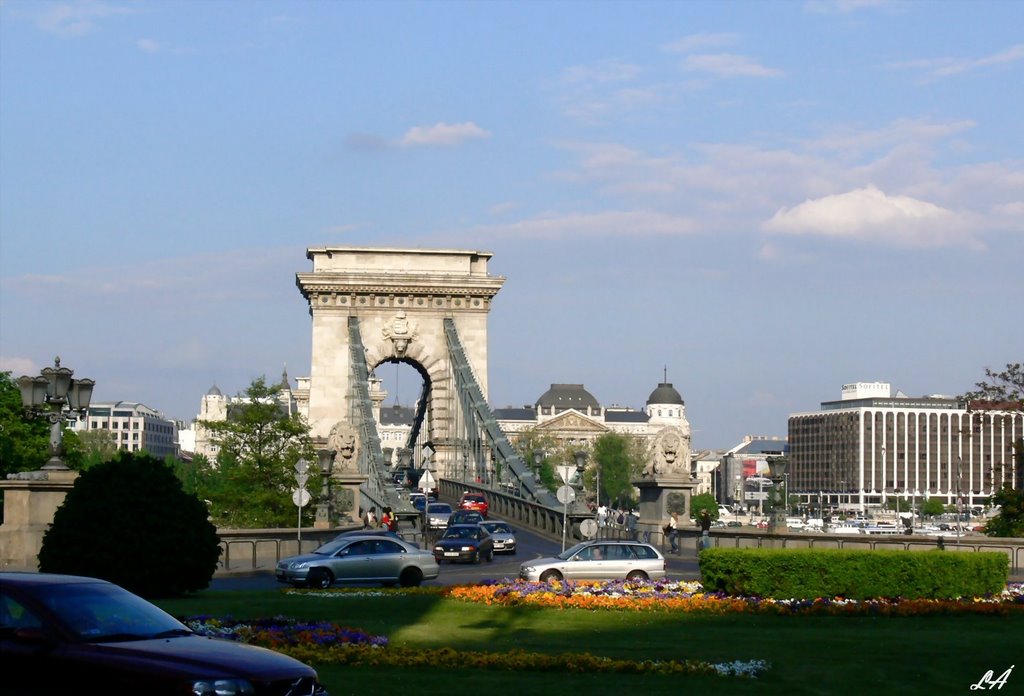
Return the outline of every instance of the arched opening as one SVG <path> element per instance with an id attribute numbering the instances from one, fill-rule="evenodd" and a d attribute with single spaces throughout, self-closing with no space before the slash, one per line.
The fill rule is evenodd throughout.
<path id="1" fill-rule="evenodd" d="M 390 358 L 377 364 L 371 372 L 370 391 L 377 423 L 377 429 L 383 455 L 394 482 L 399 485 L 408 484 L 408 472 L 402 469 L 399 452 L 421 438 L 425 408 L 425 399 L 429 399 L 430 381 L 428 373 L 416 362 L 407 358 Z"/>

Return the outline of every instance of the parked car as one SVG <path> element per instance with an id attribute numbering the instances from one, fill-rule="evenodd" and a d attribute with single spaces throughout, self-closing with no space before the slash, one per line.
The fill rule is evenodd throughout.
<path id="1" fill-rule="evenodd" d="M 493 541 L 495 553 L 506 553 L 515 554 L 517 550 L 517 542 L 514 530 L 507 522 L 499 521 L 485 521 L 479 525 L 487 530 Z"/>
<path id="2" fill-rule="evenodd" d="M 149 694 L 245 694 L 260 696 L 287 693 L 326 696 L 316 671 L 302 662 L 272 650 L 224 639 L 201 636 L 150 602 L 111 582 L 90 577 L 22 572 L 0 572 L 0 672 L 3 676 L 3 693 L 13 696 L 72 694 L 94 692 Z"/>
<path id="3" fill-rule="evenodd" d="M 433 549 L 434 557 L 439 564 L 445 560 L 453 562 L 460 561 L 478 563 L 482 560 L 492 561 L 494 553 L 494 543 L 487 531 L 480 524 L 456 524 L 448 527 L 442 536 L 434 545 Z"/>
<path id="4" fill-rule="evenodd" d="M 486 498 L 483 494 L 466 492 L 462 496 L 459 504 L 459 508 L 465 510 L 474 510 L 480 512 L 482 516 L 486 519 L 489 511 L 489 504 Z"/>
<path id="5" fill-rule="evenodd" d="M 452 507 L 446 503 L 429 503 L 427 510 L 427 517 L 429 527 L 434 529 L 445 528 L 448 524 L 449 519 L 453 512 Z"/>
<path id="6" fill-rule="evenodd" d="M 411 503 L 416 510 L 422 512 L 426 503 L 426 496 L 422 493 L 412 492 L 409 497 Z"/>
<path id="7" fill-rule="evenodd" d="M 276 564 L 277 581 L 294 585 L 327 588 L 338 582 L 381 583 L 387 587 L 397 583 L 404 587 L 418 586 L 423 581 L 437 578 L 439 569 L 432 553 L 404 540 L 377 534 L 356 534 L 327 542 L 310 553 L 284 558 Z"/>
<path id="8" fill-rule="evenodd" d="M 448 520 L 447 526 L 451 526 L 457 524 L 479 524 L 484 522 L 485 520 L 482 514 L 474 510 L 459 509 L 452 512 Z"/>
<path id="9" fill-rule="evenodd" d="M 726 523 L 727 528 L 728 527 L 742 527 L 743 523 L 737 520 L 731 520 Z"/>
<path id="10" fill-rule="evenodd" d="M 519 576 L 523 580 L 547 582 L 554 580 L 654 579 L 666 578 L 666 561 L 663 555 L 651 544 L 625 540 L 588 540 L 575 545 L 554 557 L 539 558 L 522 563 L 520 567 Z"/>

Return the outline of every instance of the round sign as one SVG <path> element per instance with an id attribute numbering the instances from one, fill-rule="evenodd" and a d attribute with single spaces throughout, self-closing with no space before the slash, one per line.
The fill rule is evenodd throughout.
<path id="1" fill-rule="evenodd" d="M 580 524 L 580 530 L 582 535 L 586 538 L 593 538 L 597 532 L 598 526 L 596 522 L 592 519 L 585 519 Z"/>
<path id="2" fill-rule="evenodd" d="M 557 498 L 560 503 L 567 504 L 572 502 L 575 500 L 576 496 L 574 489 L 567 485 L 562 485 L 557 491 Z"/>
<path id="3" fill-rule="evenodd" d="M 300 488 L 293 491 L 292 499 L 294 504 L 299 507 L 303 507 L 309 503 L 311 498 L 309 491 L 304 488 Z"/>

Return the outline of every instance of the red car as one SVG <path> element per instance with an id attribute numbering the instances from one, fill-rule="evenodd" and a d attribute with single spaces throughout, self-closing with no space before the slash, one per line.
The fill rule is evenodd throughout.
<path id="1" fill-rule="evenodd" d="M 464 493 L 460 501 L 459 508 L 466 510 L 474 510 L 480 512 L 485 519 L 488 515 L 489 505 L 484 495 L 477 493 Z"/>

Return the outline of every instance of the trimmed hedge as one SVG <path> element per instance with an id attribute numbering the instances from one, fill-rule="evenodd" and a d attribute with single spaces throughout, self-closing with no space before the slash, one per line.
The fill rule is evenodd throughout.
<path id="1" fill-rule="evenodd" d="M 741 596 L 755 596 L 778 599 L 811 599 L 825 597 L 841 597 L 863 600 L 875 598 L 940 599 L 981 596 L 998 593 L 1005 588 L 1009 573 L 1009 557 L 999 552 L 954 553 L 935 550 L 923 551 L 820 549 L 746 549 L 710 548 L 699 552 L 701 582 L 706 590 Z"/>

